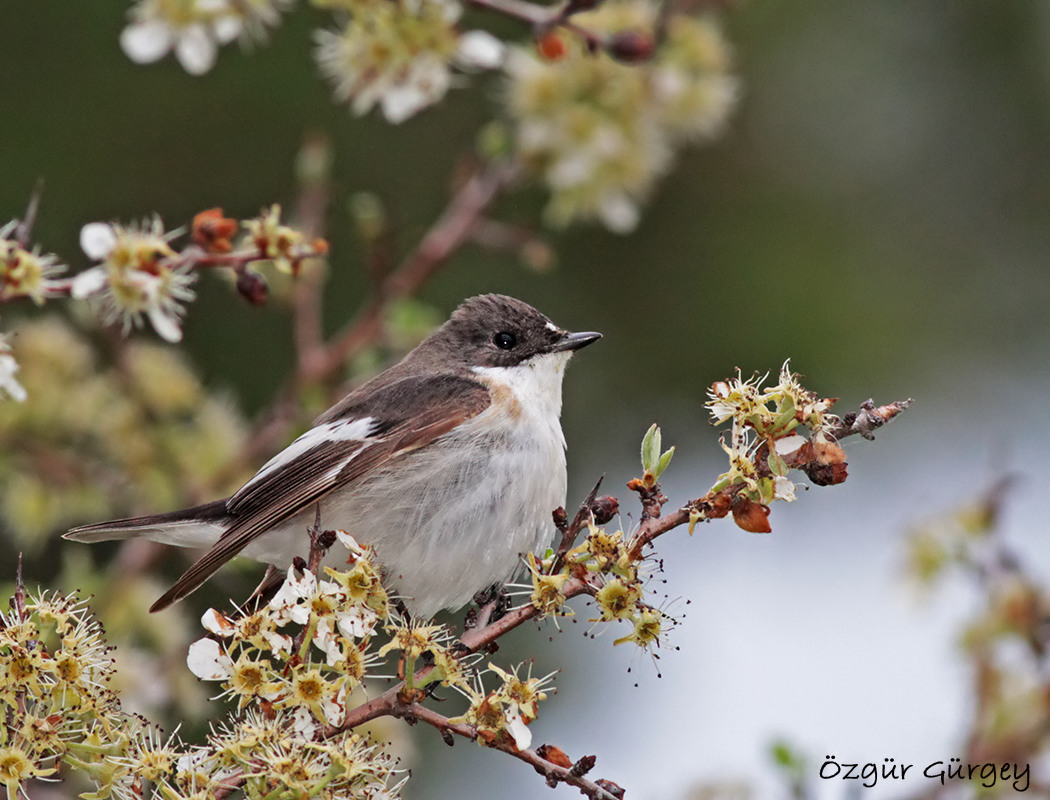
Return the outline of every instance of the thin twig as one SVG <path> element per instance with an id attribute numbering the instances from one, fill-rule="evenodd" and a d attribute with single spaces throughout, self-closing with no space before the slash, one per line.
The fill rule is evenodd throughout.
<path id="1" fill-rule="evenodd" d="M 615 796 L 594 782 L 586 778 L 572 767 L 563 767 L 541 758 L 533 749 L 520 750 L 509 743 L 497 741 L 488 745 L 531 765 L 552 787 L 558 783 L 566 783 L 579 789 L 582 794 L 594 800 L 618 800 Z M 417 703 L 396 706 L 393 710 L 394 716 L 426 723 L 443 732 L 449 732 L 473 740 L 477 738 L 477 733 L 471 726 L 460 723 L 453 723 L 447 717 Z"/>
<path id="2" fill-rule="evenodd" d="M 551 572 L 555 573 L 560 571 L 564 561 L 565 556 L 572 547 L 581 530 L 588 522 L 594 518 L 594 503 L 601 485 L 604 479 L 604 474 L 596 483 L 579 507 L 572 523 L 562 530 L 562 537 L 557 549 Z"/>
<path id="3" fill-rule="evenodd" d="M 517 171 L 509 165 L 489 163 L 479 169 L 458 190 L 445 210 L 421 239 L 417 247 L 383 283 L 379 293 L 359 314 L 354 320 L 332 339 L 322 357 L 312 364 L 310 369 L 298 376 L 300 383 L 311 383 L 327 379 L 378 336 L 383 308 L 392 300 L 412 295 L 470 238 L 476 225 L 504 188 L 515 179 Z"/>

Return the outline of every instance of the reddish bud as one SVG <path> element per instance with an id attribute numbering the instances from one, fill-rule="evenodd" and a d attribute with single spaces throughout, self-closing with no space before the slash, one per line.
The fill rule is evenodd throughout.
<path id="1" fill-rule="evenodd" d="M 567 769 L 571 768 L 573 763 L 565 753 L 559 748 L 553 745 L 543 744 L 536 748 L 536 754 L 541 758 L 556 765 Z"/>
<path id="2" fill-rule="evenodd" d="M 768 518 L 770 511 L 768 506 L 753 501 L 741 495 L 737 495 L 733 500 L 732 511 L 734 520 L 741 529 L 754 533 L 771 533 L 771 528 Z"/>
<path id="3" fill-rule="evenodd" d="M 566 510 L 562 507 L 559 507 L 552 512 L 553 521 L 557 530 L 564 532 L 568 526 L 568 519 Z"/>
<path id="4" fill-rule="evenodd" d="M 594 521 L 596 525 L 603 525 L 611 521 L 619 511 L 619 504 L 618 499 L 612 496 L 603 496 L 595 500 L 591 506 L 591 510 L 594 516 Z"/>
<path id="5" fill-rule="evenodd" d="M 223 217 L 222 208 L 214 208 L 199 213 L 194 217 L 192 225 L 192 237 L 194 242 L 208 252 L 222 254 L 230 252 L 233 248 L 230 239 L 238 230 L 238 224 L 236 220 Z"/>
<path id="6" fill-rule="evenodd" d="M 706 518 L 721 518 L 726 516 L 730 513 L 732 506 L 732 496 L 726 492 L 720 492 L 714 497 L 710 503 L 710 507 L 706 514 Z"/>
<path id="7" fill-rule="evenodd" d="M 236 283 L 237 292 L 253 305 L 264 305 L 268 298 L 268 288 L 265 280 L 257 273 L 245 269 L 239 272 Z"/>
<path id="8" fill-rule="evenodd" d="M 537 51 L 544 60 L 555 62 L 563 60 L 567 54 L 567 47 L 562 37 L 556 31 L 549 31 L 538 38 L 535 43 Z"/>
<path id="9" fill-rule="evenodd" d="M 651 35 L 640 31 L 632 30 L 624 30 L 616 33 L 608 40 L 605 46 L 606 51 L 612 58 L 623 63 L 632 64 L 644 62 L 651 59 L 655 50 L 655 43 Z"/>
<path id="10" fill-rule="evenodd" d="M 311 244 L 316 256 L 326 255 L 329 251 L 329 244 L 324 238 L 315 238 Z"/>
<path id="11" fill-rule="evenodd" d="M 598 758 L 594 755 L 588 755 L 580 758 L 577 762 L 572 765 L 571 773 L 577 776 L 581 776 L 585 775 L 593 769 Z"/>
<path id="12" fill-rule="evenodd" d="M 600 779 L 594 782 L 602 789 L 620 800 L 625 797 L 625 790 L 621 787 L 613 782 L 605 779 Z"/>

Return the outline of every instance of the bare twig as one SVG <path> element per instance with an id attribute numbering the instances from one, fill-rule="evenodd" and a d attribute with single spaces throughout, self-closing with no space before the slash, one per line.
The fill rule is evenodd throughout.
<path id="1" fill-rule="evenodd" d="M 596 783 L 584 777 L 583 770 L 575 766 L 567 768 L 553 763 L 541 757 L 532 749 L 519 750 L 511 744 L 497 741 L 489 745 L 528 764 L 544 777 L 550 786 L 555 786 L 559 783 L 565 783 L 578 788 L 583 795 L 594 800 L 617 800 L 616 796 L 607 791 Z M 426 723 L 444 732 L 449 732 L 472 740 L 477 738 L 477 733 L 471 726 L 460 723 L 453 723 L 446 717 L 417 703 L 395 706 L 392 712 L 394 716 Z"/>
<path id="2" fill-rule="evenodd" d="M 914 400 L 910 399 L 876 407 L 871 399 L 864 401 L 859 412 L 844 415 L 841 425 L 829 432 L 830 438 L 837 440 L 849 435 L 858 434 L 867 439 L 874 439 L 874 430 L 889 422 L 908 408 Z"/>
<path id="3" fill-rule="evenodd" d="M 579 533 L 589 520 L 594 518 L 594 505 L 600 485 L 604 479 L 604 474 L 598 480 L 579 507 L 571 524 L 561 530 L 561 540 L 557 549 L 551 572 L 560 572 L 566 554 L 572 548 Z"/>
<path id="4" fill-rule="evenodd" d="M 310 265 L 300 273 L 294 285 L 293 302 L 293 331 L 298 371 L 308 371 L 312 361 L 323 353 L 322 299 L 324 284 L 324 271 L 321 263 Z M 324 220 L 330 198 L 330 187 L 323 175 L 309 174 L 301 177 L 302 185 L 297 203 L 296 215 L 303 231 L 311 241 L 324 235 Z M 325 161 L 328 142 L 322 138 L 313 137 L 304 144 L 299 160 Z"/>
<path id="5" fill-rule="evenodd" d="M 39 178 L 36 183 L 33 191 L 28 202 L 26 211 L 23 217 L 18 223 L 14 232 L 15 240 L 23 247 L 27 246 L 35 223 L 44 186 L 44 182 L 43 178 Z"/>
<path id="6" fill-rule="evenodd" d="M 487 163 L 467 179 L 452 198 L 447 208 L 422 238 L 417 247 L 383 283 L 379 293 L 344 330 L 337 334 L 328 345 L 324 354 L 309 369 L 298 376 L 300 383 L 323 381 L 339 370 L 346 361 L 376 339 L 379 333 L 382 309 L 392 300 L 412 295 L 470 238 L 478 222 L 500 193 L 516 176 L 516 170 L 510 165 Z"/>

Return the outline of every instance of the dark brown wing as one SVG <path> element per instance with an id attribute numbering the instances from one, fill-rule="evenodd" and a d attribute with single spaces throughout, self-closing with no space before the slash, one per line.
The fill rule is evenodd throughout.
<path id="1" fill-rule="evenodd" d="M 340 409 L 342 413 L 308 432 L 267 465 L 226 503 L 233 522 L 215 545 L 179 578 L 172 588 L 153 604 L 150 611 L 159 611 L 195 590 L 226 562 L 257 537 L 304 510 L 335 489 L 345 487 L 392 460 L 409 456 L 483 411 L 491 403 L 486 386 L 465 376 L 409 377 Z M 339 437 L 352 426 L 359 432 L 366 427 L 370 435 L 360 439 Z M 283 453 L 293 454 L 283 461 Z"/>

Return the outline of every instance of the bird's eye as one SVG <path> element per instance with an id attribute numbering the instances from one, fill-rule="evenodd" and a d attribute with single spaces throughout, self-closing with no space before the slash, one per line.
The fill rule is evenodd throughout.
<path id="1" fill-rule="evenodd" d="M 505 332 L 499 332 L 494 335 L 493 342 L 498 348 L 505 350 L 511 350 L 517 343 L 517 338 L 513 333 Z"/>

